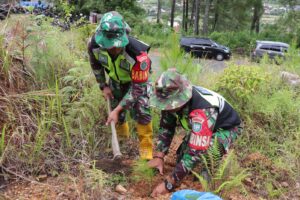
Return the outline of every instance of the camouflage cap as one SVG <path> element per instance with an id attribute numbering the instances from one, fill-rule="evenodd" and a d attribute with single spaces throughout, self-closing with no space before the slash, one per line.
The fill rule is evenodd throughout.
<path id="1" fill-rule="evenodd" d="M 157 107 L 158 108 L 162 110 L 172 110 L 178 108 L 182 106 L 187 102 L 189 101 L 192 96 L 192 86 L 189 80 L 186 79 L 186 77 L 178 73 L 175 68 L 172 68 L 162 73 L 155 83 L 154 93 L 154 97 L 151 97 L 151 106 Z"/>
<path id="2" fill-rule="evenodd" d="M 115 47 L 125 47 L 129 42 L 127 35 L 127 31 L 128 33 L 130 31 L 130 27 L 128 25 L 123 19 L 122 15 L 115 11 L 110 11 L 112 12 L 105 13 L 101 19 L 100 23 L 97 28 L 96 31 L 95 37 L 96 43 L 100 45 L 100 47 L 107 49 L 109 49 Z"/>

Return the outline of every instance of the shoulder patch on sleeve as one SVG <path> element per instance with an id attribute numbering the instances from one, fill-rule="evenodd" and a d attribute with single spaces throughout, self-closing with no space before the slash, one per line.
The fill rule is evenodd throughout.
<path id="1" fill-rule="evenodd" d="M 210 144 L 210 142 L 212 135 L 212 130 L 209 129 L 208 124 L 208 120 L 204 111 L 200 109 L 195 109 L 197 110 L 192 111 L 189 116 L 191 118 L 192 124 L 192 129 L 189 142 L 189 146 L 194 149 L 197 150 L 207 150 Z"/>
<path id="2" fill-rule="evenodd" d="M 146 82 L 147 81 L 149 77 L 149 73 L 151 62 L 147 54 L 148 53 L 143 52 L 138 56 L 136 57 L 137 61 L 133 67 L 131 73 L 132 81 L 138 83 Z"/>

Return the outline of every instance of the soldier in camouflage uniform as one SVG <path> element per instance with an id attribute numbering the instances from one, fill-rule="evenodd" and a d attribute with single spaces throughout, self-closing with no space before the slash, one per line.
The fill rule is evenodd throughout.
<path id="1" fill-rule="evenodd" d="M 216 140 L 220 146 L 220 150 L 222 155 L 227 152 L 232 143 L 240 133 L 241 129 L 240 126 L 241 122 L 239 117 L 235 110 L 226 101 L 222 96 L 214 92 L 199 86 L 194 86 L 183 76 L 176 72 L 176 69 L 171 69 L 161 74 L 155 84 L 155 94 L 151 101 L 152 105 L 162 110 L 158 140 L 158 143 L 152 160 L 148 162 L 149 166 L 158 169 L 162 175 L 163 171 L 164 156 L 167 154 L 174 135 L 177 122 L 188 132 L 177 152 L 178 159 L 172 175 L 168 176 L 165 181 L 157 186 L 152 193 L 152 197 L 172 191 L 189 172 L 194 168 L 197 163 L 201 163 L 201 154 L 205 155 L 212 146 L 214 140 Z"/>
<path id="2" fill-rule="evenodd" d="M 152 127 L 149 102 L 151 87 L 150 77 L 151 63 L 147 53 L 151 47 L 136 39 L 129 36 L 130 28 L 121 15 L 115 11 L 104 14 L 96 31 L 88 43 L 88 50 L 91 67 L 101 90 L 105 98 L 111 100 L 112 110 L 107 119 L 107 124 L 113 121 L 117 124 L 116 129 L 119 137 L 128 138 L 130 134 L 128 124 L 125 118 L 126 114 L 126 110 L 131 110 L 130 114 L 137 123 L 137 130 L 140 143 L 139 150 L 141 159 L 152 159 Z M 106 73 L 110 79 L 107 83 L 105 75 Z"/>

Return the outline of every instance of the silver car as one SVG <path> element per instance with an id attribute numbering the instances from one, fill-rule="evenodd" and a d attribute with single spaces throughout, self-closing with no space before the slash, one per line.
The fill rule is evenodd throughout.
<path id="1" fill-rule="evenodd" d="M 268 55 L 269 58 L 276 61 L 276 58 L 284 58 L 284 54 L 288 51 L 289 45 L 285 43 L 281 42 L 267 41 L 256 41 L 256 47 L 251 56 L 253 60 L 259 61 L 264 55 Z"/>

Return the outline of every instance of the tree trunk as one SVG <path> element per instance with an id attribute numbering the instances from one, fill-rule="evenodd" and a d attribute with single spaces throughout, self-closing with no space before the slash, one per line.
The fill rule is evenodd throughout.
<path id="1" fill-rule="evenodd" d="M 260 18 L 259 18 L 256 23 L 256 33 L 259 33 L 260 29 Z"/>
<path id="2" fill-rule="evenodd" d="M 258 32 L 259 34 L 260 19 L 263 13 L 263 4 L 262 0 L 256 0 L 253 5 L 253 14 L 251 26 L 251 32 L 255 30 L 257 34 Z"/>
<path id="3" fill-rule="evenodd" d="M 175 6 L 176 0 L 172 0 L 171 16 L 170 25 L 172 29 L 174 25 L 174 18 L 175 10 Z"/>
<path id="4" fill-rule="evenodd" d="M 189 6 L 189 2 L 188 4 L 189 0 L 186 0 L 186 4 L 185 19 L 185 32 L 187 32 L 188 28 L 188 20 Z"/>
<path id="5" fill-rule="evenodd" d="M 195 0 L 195 13 L 194 28 L 194 34 L 197 35 L 199 34 L 199 20 L 200 8 L 199 1 L 201 0 Z"/>
<path id="6" fill-rule="evenodd" d="M 255 5 L 253 12 L 253 14 L 251 26 L 251 32 L 255 30 L 256 24 L 256 22 L 258 18 L 258 12 L 256 7 Z"/>
<path id="7" fill-rule="evenodd" d="M 161 0 L 158 0 L 157 3 L 158 4 L 157 7 L 157 23 L 160 23 L 161 15 Z"/>
<path id="8" fill-rule="evenodd" d="M 191 15 L 190 22 L 190 27 L 192 27 L 194 23 L 194 19 L 195 9 L 195 0 L 193 0 L 192 7 Z"/>
<path id="9" fill-rule="evenodd" d="M 186 17 L 185 11 L 186 13 L 186 1 L 188 0 L 183 0 L 182 15 L 182 22 L 181 26 L 182 30 L 186 32 L 185 28 L 186 26 L 187 21 L 186 23 L 186 18 L 185 15 Z"/>
<path id="10" fill-rule="evenodd" d="M 218 9 L 219 0 L 216 0 L 215 7 L 214 5 L 215 9 L 214 16 L 214 21 L 212 30 L 215 31 L 216 29 L 219 17 L 219 7 Z"/>
<path id="11" fill-rule="evenodd" d="M 203 35 L 207 35 L 208 33 L 208 25 L 209 15 L 209 11 L 211 3 L 211 0 L 206 0 L 205 3 L 205 11 L 203 19 L 203 26 L 202 33 Z"/>

